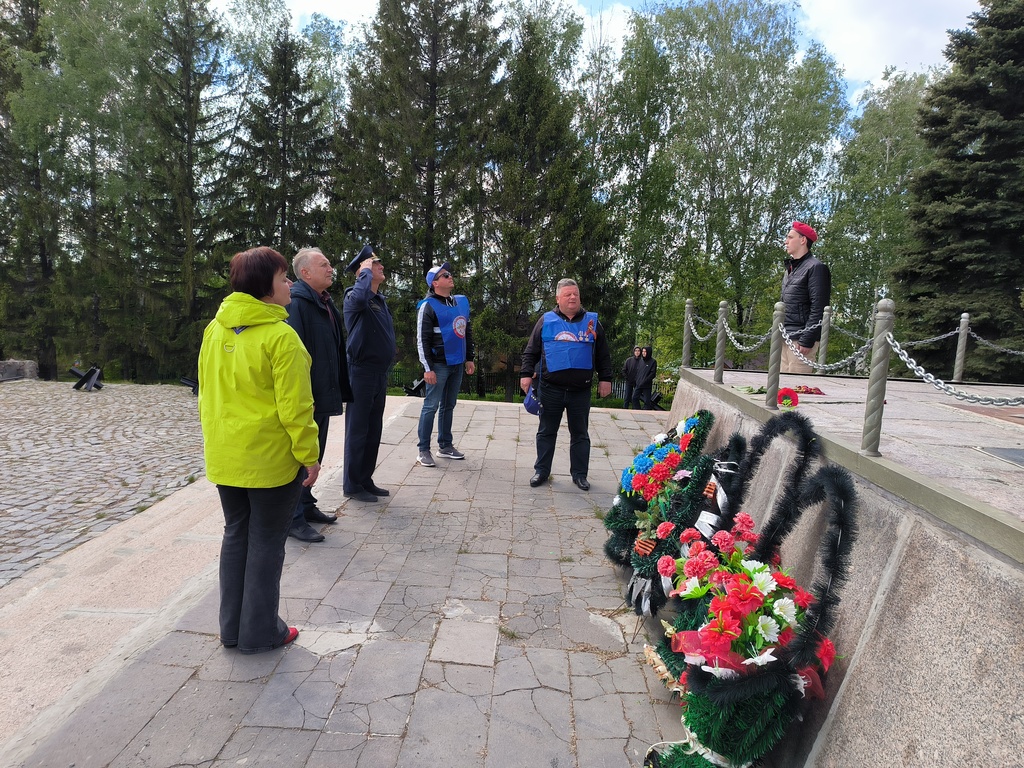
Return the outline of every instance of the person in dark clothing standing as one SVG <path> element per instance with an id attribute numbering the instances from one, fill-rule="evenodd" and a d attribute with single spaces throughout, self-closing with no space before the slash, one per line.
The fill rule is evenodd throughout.
<path id="1" fill-rule="evenodd" d="M 319 248 L 303 248 L 294 257 L 292 267 L 297 280 L 291 287 L 287 322 L 296 332 L 312 359 L 310 374 L 314 406 L 314 419 L 319 431 L 319 462 L 323 461 L 331 416 L 343 414 L 343 402 L 351 401 L 352 395 L 349 383 L 341 316 L 328 292 L 335 274 L 331 263 Z M 309 524 L 335 523 L 336 514 L 326 514 L 320 510 L 310 487 L 303 486 L 288 535 L 303 541 L 314 542 L 324 541 L 324 536 Z"/>
<path id="2" fill-rule="evenodd" d="M 384 297 L 378 290 L 386 279 L 383 264 L 368 244 L 348 266 L 348 271 L 357 273 L 355 285 L 345 291 L 343 311 L 347 337 L 349 375 L 353 398 L 345 412 L 346 426 L 343 485 L 344 496 L 371 503 L 389 494 L 388 490 L 378 487 L 373 481 L 382 433 L 388 373 L 396 355 L 395 336 L 392 315 Z"/>
<path id="3" fill-rule="evenodd" d="M 632 407 L 637 410 L 643 402 L 643 409 L 652 410 L 652 394 L 653 384 L 657 370 L 657 363 L 652 354 L 652 346 L 642 348 L 640 360 L 635 369 L 636 385 L 633 397 Z"/>
<path id="4" fill-rule="evenodd" d="M 438 425 L 438 455 L 445 458 L 459 460 L 465 455 L 454 447 L 452 432 L 453 413 L 462 381 L 464 365 L 466 374 L 473 375 L 475 368 L 469 302 L 465 295 L 453 295 L 454 279 L 449 262 L 431 268 L 426 275 L 428 295 L 418 303 L 417 322 L 417 348 L 420 361 L 424 368 L 426 391 L 418 427 L 418 452 L 416 463 L 426 467 L 434 467 L 435 463 L 430 451 L 430 441 L 436 413 Z"/>
<path id="5" fill-rule="evenodd" d="M 625 381 L 625 388 L 623 402 L 624 408 L 631 408 L 633 396 L 636 384 L 636 369 L 641 357 L 641 347 L 635 345 L 632 355 L 626 359 L 623 367 L 622 374 Z"/>
<path id="6" fill-rule="evenodd" d="M 530 485 L 537 488 L 550 476 L 557 435 L 563 412 L 566 412 L 570 437 L 570 471 L 574 484 L 585 492 L 591 487 L 587 478 L 591 443 L 588 430 L 593 375 L 598 372 L 598 397 L 606 397 L 611 393 L 612 363 L 605 333 L 596 313 L 582 310 L 578 284 L 567 278 L 557 282 L 556 297 L 557 308 L 544 314 L 534 327 L 523 354 L 520 385 L 524 393 L 528 391 L 536 374 L 539 378 L 539 400 L 542 407 L 536 440 L 537 456 Z"/>
<path id="7" fill-rule="evenodd" d="M 784 246 L 789 256 L 785 262 L 785 271 L 782 282 L 781 301 L 785 304 L 784 327 L 791 340 L 803 356 L 813 361 L 817 354 L 821 333 L 820 325 L 825 307 L 830 303 L 831 279 L 829 268 L 810 253 L 811 246 L 818 238 L 813 228 L 799 221 L 794 221 L 785 239 Z M 787 343 L 782 346 L 781 373 L 812 373 L 813 369 L 794 354 Z"/>

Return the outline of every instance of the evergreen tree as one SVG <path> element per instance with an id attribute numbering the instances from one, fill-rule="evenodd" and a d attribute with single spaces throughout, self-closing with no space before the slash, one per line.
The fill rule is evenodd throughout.
<path id="1" fill-rule="evenodd" d="M 956 328 L 961 313 L 970 312 L 972 330 L 982 338 L 1008 349 L 1024 350 L 1024 312 L 1020 303 L 1024 268 L 1024 0 L 980 0 L 981 11 L 972 15 L 968 29 L 952 32 L 946 54 L 952 69 L 929 88 L 920 117 L 924 142 L 935 152 L 935 160 L 915 176 L 911 186 L 913 201 L 910 209 L 916 241 L 893 269 L 898 318 L 897 338 L 909 341 L 932 337 Z M 973 344 L 967 355 L 965 375 L 971 379 L 1016 382 L 1024 381 L 1024 358 Z M 952 371 L 956 340 L 915 349 L 913 356 L 928 371 L 943 378 Z"/>
<path id="2" fill-rule="evenodd" d="M 329 247 L 343 253 L 355 253 L 363 242 L 375 242 L 388 267 L 388 290 L 404 350 L 413 350 L 415 300 L 424 294 L 423 278 L 431 265 L 450 259 L 462 278 L 481 239 L 477 216 L 480 209 L 480 167 L 494 94 L 493 82 L 498 63 L 498 49 L 489 0 L 383 0 L 349 72 L 350 103 L 337 137 Z M 471 304 L 477 307 L 477 297 L 470 294 Z"/>
<path id="3" fill-rule="evenodd" d="M 254 97 L 246 104 L 240 135 L 236 137 L 228 188 L 234 195 L 231 229 L 237 251 L 259 244 L 270 245 L 290 258 L 299 248 L 317 243 L 323 233 L 323 206 L 330 155 L 328 128 L 326 124 L 324 96 L 310 89 L 309 62 L 302 42 L 282 28 L 257 66 L 260 85 Z"/>
<path id="4" fill-rule="evenodd" d="M 125 362 L 124 375 L 135 380 L 193 372 L 203 330 L 224 291 L 223 274 L 232 249 L 223 242 L 224 214 L 218 210 L 219 184 L 223 178 L 226 112 L 220 101 L 224 92 L 222 63 L 223 31 L 202 0 L 158 0 L 154 4 L 155 27 L 148 39 L 150 54 L 140 74 L 146 120 L 128 171 L 136 181 L 129 204 L 127 225 L 134 256 L 125 276 L 136 292 L 131 298 L 138 308 L 137 341 Z"/>
<path id="5" fill-rule="evenodd" d="M 573 101 L 560 90 L 550 58 L 548 39 L 541 34 L 543 25 L 528 17 L 522 24 L 518 46 L 509 62 L 504 99 L 497 113 L 497 130 L 492 140 L 493 159 L 487 170 L 494 224 L 484 267 L 489 279 L 489 289 L 477 328 L 480 342 L 505 359 L 508 373 L 507 394 L 510 398 L 518 380 L 514 370 L 539 311 L 552 307 L 556 280 L 573 276 L 580 284 L 584 306 L 598 311 L 606 328 L 612 328 L 621 293 L 611 284 L 610 230 L 605 206 L 596 199 L 598 178 L 591 159 L 573 127 Z"/>

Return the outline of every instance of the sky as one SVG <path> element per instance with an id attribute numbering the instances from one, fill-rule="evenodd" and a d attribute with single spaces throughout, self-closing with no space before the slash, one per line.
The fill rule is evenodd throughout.
<path id="1" fill-rule="evenodd" d="M 948 41 L 947 30 L 967 28 L 969 14 L 979 10 L 978 0 L 799 0 L 802 31 L 811 39 L 823 44 L 844 71 L 850 95 L 869 83 L 879 81 L 887 65 L 906 71 L 921 71 L 945 63 L 943 51 Z M 633 0 L 625 3 L 612 0 L 569 0 L 586 21 L 589 36 L 584 39 L 585 43 L 597 38 L 598 29 L 607 40 L 620 38 L 627 28 L 626 23 L 631 7 L 643 8 L 646 0 Z M 287 0 L 295 22 L 302 27 L 314 11 L 353 24 L 369 19 L 376 11 L 378 0 Z"/>

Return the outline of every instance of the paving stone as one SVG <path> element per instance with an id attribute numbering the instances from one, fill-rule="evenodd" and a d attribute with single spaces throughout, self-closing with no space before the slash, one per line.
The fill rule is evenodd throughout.
<path id="1" fill-rule="evenodd" d="M 490 734 L 487 745 L 486 768 L 521 768 L 525 766 L 554 766 L 567 768 L 577 766 L 571 743 L 571 699 L 567 693 L 540 688 L 532 690 L 512 691 L 492 698 Z"/>
<path id="2" fill-rule="evenodd" d="M 493 624 L 477 623 L 452 619 L 445 619 L 440 622 L 435 641 L 430 654 L 431 660 L 438 662 L 448 662 L 489 667 L 493 666 L 498 635 L 497 626 Z"/>
<path id="3" fill-rule="evenodd" d="M 424 689 L 417 694 L 399 759 L 398 765 L 410 768 L 447 765 L 469 766 L 480 764 L 486 752 L 488 739 L 487 696 L 476 697 L 434 689 Z"/>

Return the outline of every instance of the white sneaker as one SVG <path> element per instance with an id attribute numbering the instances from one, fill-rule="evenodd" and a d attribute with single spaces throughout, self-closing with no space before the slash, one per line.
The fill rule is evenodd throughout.
<path id="1" fill-rule="evenodd" d="M 438 456 L 450 459 L 455 459 L 459 460 L 465 458 L 465 454 L 457 450 L 453 447 L 448 447 L 439 449 Z"/>
<path id="2" fill-rule="evenodd" d="M 419 451 L 416 461 L 416 464 L 426 467 L 435 467 L 436 465 L 433 457 L 429 451 Z"/>

